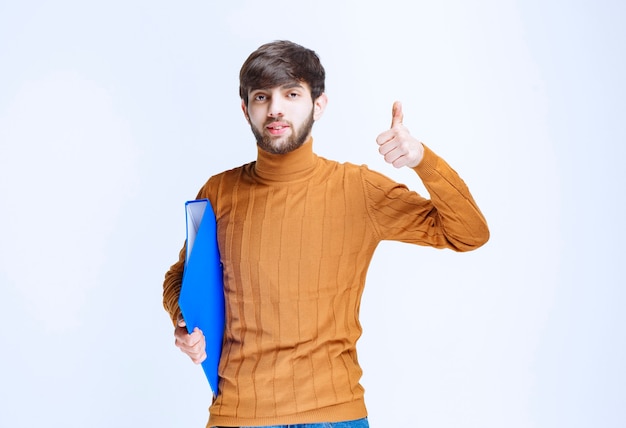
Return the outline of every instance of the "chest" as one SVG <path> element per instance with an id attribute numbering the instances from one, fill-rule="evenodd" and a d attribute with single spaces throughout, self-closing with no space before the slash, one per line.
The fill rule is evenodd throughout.
<path id="1" fill-rule="evenodd" d="M 364 202 L 364 196 L 359 189 L 328 181 L 316 184 L 308 183 L 286 186 L 267 186 L 255 185 L 235 187 L 225 200 L 221 200 L 217 219 L 218 223 L 218 235 L 222 257 L 227 259 L 262 260 L 266 257 L 283 259 L 340 255 L 353 251 L 361 244 L 367 229 L 367 214 Z"/>

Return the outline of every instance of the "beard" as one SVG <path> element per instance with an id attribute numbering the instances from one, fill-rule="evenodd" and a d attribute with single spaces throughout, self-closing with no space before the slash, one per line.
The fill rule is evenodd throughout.
<path id="1" fill-rule="evenodd" d="M 274 154 L 285 154 L 295 150 L 304 144 L 307 140 L 311 132 L 314 121 L 314 111 L 312 109 L 310 114 L 306 121 L 296 130 L 291 122 L 287 122 L 292 129 L 292 133 L 284 140 L 279 144 L 275 143 L 273 138 L 269 135 L 265 134 L 251 123 L 250 124 L 252 132 L 255 136 L 258 147 L 267 152 Z M 271 123 L 277 120 L 269 120 L 264 124 L 264 128 Z"/>

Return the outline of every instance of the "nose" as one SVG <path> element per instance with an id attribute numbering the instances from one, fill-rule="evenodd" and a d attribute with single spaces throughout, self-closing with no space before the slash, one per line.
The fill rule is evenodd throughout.
<path id="1" fill-rule="evenodd" d="M 274 118 L 278 117 L 282 117 L 284 113 L 284 107 L 283 100 L 278 96 L 272 96 L 271 100 L 270 101 L 268 112 L 268 116 Z"/>

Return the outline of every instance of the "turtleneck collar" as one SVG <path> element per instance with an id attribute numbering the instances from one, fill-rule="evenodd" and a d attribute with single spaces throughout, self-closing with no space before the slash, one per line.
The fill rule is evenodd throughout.
<path id="1" fill-rule="evenodd" d="M 311 175 L 317 163 L 317 156 L 313 153 L 312 146 L 313 140 L 311 136 L 302 146 L 291 152 L 284 154 L 271 154 L 257 147 L 258 154 L 254 169 L 257 176 L 262 179 L 277 182 L 283 182 L 296 181 L 307 178 Z"/>

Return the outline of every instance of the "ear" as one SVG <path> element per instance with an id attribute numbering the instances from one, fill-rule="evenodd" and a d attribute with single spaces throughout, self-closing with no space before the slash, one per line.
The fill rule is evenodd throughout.
<path id="1" fill-rule="evenodd" d="M 242 98 L 241 105 L 241 107 L 245 118 L 248 123 L 250 123 L 250 119 L 248 114 L 248 110 L 245 102 Z"/>
<path id="2" fill-rule="evenodd" d="M 328 101 L 327 97 L 325 93 L 322 93 L 314 102 L 314 114 L 313 116 L 315 121 L 316 121 L 321 118 L 325 110 Z"/>

